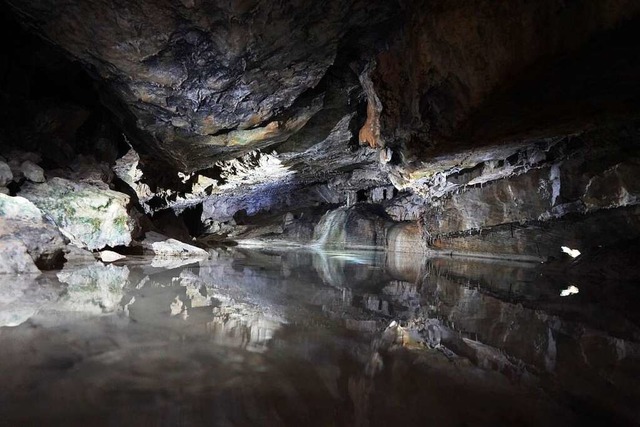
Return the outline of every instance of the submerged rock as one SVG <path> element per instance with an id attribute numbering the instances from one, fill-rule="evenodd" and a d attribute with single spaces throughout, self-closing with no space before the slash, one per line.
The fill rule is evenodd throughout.
<path id="1" fill-rule="evenodd" d="M 131 243 L 134 224 L 128 213 L 129 196 L 109 189 L 104 185 L 93 183 L 74 182 L 61 178 L 53 178 L 46 183 L 40 184 L 26 184 L 22 189 L 20 194 L 31 201 L 50 217 L 69 240 L 76 245 L 91 250 L 100 249 L 106 246 L 112 246 L 127 245 Z"/>

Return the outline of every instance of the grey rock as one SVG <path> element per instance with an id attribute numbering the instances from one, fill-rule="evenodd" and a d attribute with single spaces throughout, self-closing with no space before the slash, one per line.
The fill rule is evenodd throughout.
<path id="1" fill-rule="evenodd" d="M 28 252 L 27 246 L 20 240 L 16 238 L 4 237 L 0 239 L 0 252 L 3 254 L 0 258 L 0 274 L 41 274 Z M 4 228 L 3 224 L 0 221 L 0 231 Z"/>
<path id="2" fill-rule="evenodd" d="M 37 183 L 41 183 L 45 182 L 44 170 L 40 166 L 29 160 L 23 161 L 20 167 L 23 174 L 27 180 Z"/>
<path id="3" fill-rule="evenodd" d="M 21 242 L 31 257 L 33 263 L 44 269 L 60 268 L 64 260 L 63 256 L 66 246 L 66 242 L 63 236 L 55 226 L 44 220 L 43 214 L 33 203 L 22 197 L 11 197 L 0 193 L 0 241 L 6 240 L 11 241 L 16 240 Z M 15 247 L 15 243 L 10 244 Z"/>
<path id="4" fill-rule="evenodd" d="M 65 258 L 67 262 L 65 266 L 69 265 L 70 267 L 71 265 L 88 264 L 86 263 L 92 264 L 96 259 L 95 254 L 85 249 L 78 247 L 74 245 L 68 245 L 65 251 Z"/>
<path id="5" fill-rule="evenodd" d="M 74 182 L 61 178 L 52 178 L 46 183 L 24 185 L 20 194 L 31 201 L 52 219 L 66 237 L 75 245 L 91 250 L 100 249 L 106 246 L 130 245 L 135 226 L 128 213 L 129 196 L 109 189 L 105 184 Z"/>
<path id="6" fill-rule="evenodd" d="M 155 232 L 147 232 L 145 237 L 141 243 L 144 249 L 152 253 L 157 257 L 172 257 L 207 259 L 209 255 L 208 252 L 200 248 L 176 240 Z"/>
<path id="7" fill-rule="evenodd" d="M 366 247 L 373 248 L 378 247 L 385 248 L 387 244 L 387 230 L 393 223 L 376 205 L 357 204 L 351 207 L 342 207 L 326 213 L 321 219 L 314 230 L 314 241 L 317 246 L 333 248 L 349 248 Z"/>

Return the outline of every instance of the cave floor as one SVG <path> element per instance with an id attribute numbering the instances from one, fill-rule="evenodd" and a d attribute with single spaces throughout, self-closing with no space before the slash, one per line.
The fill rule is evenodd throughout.
<path id="1" fill-rule="evenodd" d="M 454 258 L 433 258 L 401 253 L 228 248 L 213 253 L 212 259 L 191 264 L 189 260 L 133 258 L 107 265 L 92 261 L 69 264 L 63 270 L 34 277 L 0 275 L 0 425 L 195 425 L 358 425 L 632 425 L 640 421 L 640 384 L 640 321 L 635 313 L 634 284 L 564 277 L 562 272 L 545 270 L 540 265 Z"/>

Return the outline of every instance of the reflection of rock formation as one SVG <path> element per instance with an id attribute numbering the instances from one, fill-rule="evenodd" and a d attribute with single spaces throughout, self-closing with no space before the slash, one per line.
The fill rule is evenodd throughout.
<path id="1" fill-rule="evenodd" d="M 60 282 L 67 284 L 67 292 L 62 302 L 65 310 L 86 312 L 95 314 L 115 311 L 120 307 L 120 303 L 124 295 L 124 289 L 128 284 L 129 270 L 126 266 L 105 265 L 99 262 L 77 268 L 67 267 L 57 275 Z"/>
<path id="2" fill-rule="evenodd" d="M 313 255 L 313 265 L 317 273 L 322 279 L 324 283 L 339 288 L 355 288 L 360 286 L 371 287 L 375 286 L 376 282 L 380 283 L 386 278 L 381 275 L 379 266 L 384 255 L 382 252 L 347 252 L 319 251 Z"/>
<path id="3" fill-rule="evenodd" d="M 33 316 L 42 308 L 56 302 L 63 291 L 62 287 L 56 286 L 56 282 L 49 277 L 36 275 L 21 275 L 18 280 L 15 275 L 0 274 L 0 327 L 7 326 L 16 326 L 26 321 Z"/>
<path id="4" fill-rule="evenodd" d="M 638 419 L 640 414 L 635 406 L 620 401 L 619 397 L 624 396 L 624 402 L 638 401 L 640 390 L 627 378 L 637 378 L 640 330 L 622 313 L 616 313 L 601 300 L 596 305 L 588 300 L 590 289 L 603 286 L 602 282 L 581 285 L 581 300 L 560 298 L 560 285 L 547 278 L 540 280 L 540 273 L 533 265 L 501 264 L 449 259 L 430 261 L 429 275 L 422 283 L 422 306 L 408 322 L 409 326 L 419 331 L 429 343 L 437 335 L 440 343 L 449 350 L 470 360 L 480 367 L 501 372 L 509 378 L 524 383 L 552 380 L 560 382 L 563 396 L 599 406 L 597 411 L 614 412 L 629 419 Z M 616 397 L 604 396 L 601 391 L 610 387 L 616 388 Z"/>
<path id="5" fill-rule="evenodd" d="M 267 420 L 287 425 L 304 421 L 320 407 L 327 412 L 316 420 L 322 425 L 420 425 L 428 421 L 438 425 L 487 425 L 510 413 L 509 423 L 565 425 L 603 414 L 617 421 L 640 419 L 634 404 L 640 396 L 636 381 L 640 356 L 638 329 L 624 310 L 618 315 L 606 305 L 593 304 L 593 286 L 581 282 L 579 295 L 559 297 L 565 282 L 544 278 L 546 284 L 536 282 L 541 273 L 536 264 L 490 263 L 457 259 L 428 259 L 412 270 L 398 258 L 379 253 L 327 253 L 230 250 L 198 265 L 167 270 L 128 257 L 126 267 L 96 263 L 68 265 L 57 278 L 45 274 L 28 286 L 3 283 L 0 289 L 0 312 L 7 315 L 0 334 L 1 398 L 11 408 L 31 409 L 8 415 L 18 425 L 34 414 L 47 414 L 53 400 L 75 403 L 61 408 L 61 419 L 77 415 L 76 406 L 113 423 L 129 415 L 132 403 L 139 409 L 134 421 L 147 425 L 173 411 L 179 411 L 183 420 L 244 424 Z M 567 402 L 578 404 L 578 419 Z M 20 324 L 37 311 L 30 324 Z M 43 399 L 33 399 L 34 388 Z"/>

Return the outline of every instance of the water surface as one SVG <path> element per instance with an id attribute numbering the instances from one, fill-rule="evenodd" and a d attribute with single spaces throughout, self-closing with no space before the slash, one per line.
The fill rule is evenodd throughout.
<path id="1" fill-rule="evenodd" d="M 0 425 L 49 425 L 268 426 L 499 425 L 632 425 L 640 420 L 640 345 L 635 284 L 569 279 L 533 264 L 517 264 L 375 252 L 338 252 L 294 250 L 234 249 L 214 253 L 212 259 L 200 263 L 134 258 L 109 266 L 95 261 L 66 266 L 63 271 L 39 276 L 0 276 Z M 560 292 L 573 284 L 580 292 L 563 298 Z"/>

